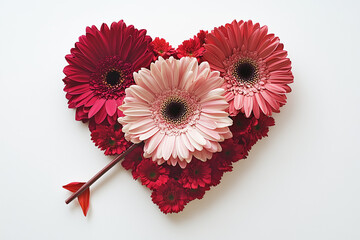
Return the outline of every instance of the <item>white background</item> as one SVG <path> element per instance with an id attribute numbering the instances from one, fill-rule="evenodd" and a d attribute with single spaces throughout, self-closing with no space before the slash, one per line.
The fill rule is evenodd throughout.
<path id="1" fill-rule="evenodd" d="M 360 239 L 360 141 L 359 80 L 360 5 L 355 1 L 254 1 L 180 1 L 70 1 L 1 1 L 0 6 L 0 161 L 0 239 L 233 239 L 274 239 L 278 240 L 301 239 Z M 84 217 L 77 202 L 67 205 L 63 202 L 70 194 L 60 186 L 73 181 L 85 181 L 110 161 L 92 144 L 87 126 L 74 120 L 75 111 L 67 108 L 62 79 L 62 70 L 66 64 L 64 57 L 70 51 L 79 36 L 85 33 L 85 27 L 93 24 L 99 27 L 104 22 L 109 24 L 120 19 L 139 28 L 145 28 L 152 37 L 164 37 L 175 47 L 202 29 L 209 30 L 236 19 L 252 20 L 269 26 L 269 31 L 279 36 L 289 53 L 295 78 L 292 93 L 288 95 L 288 104 L 282 108 L 280 114 L 275 114 L 276 126 L 271 128 L 268 138 L 260 141 L 252 150 L 248 159 L 235 164 L 233 172 L 225 174 L 220 185 L 208 192 L 202 200 L 191 201 L 181 214 L 164 215 L 151 200 L 150 191 L 133 180 L 130 174 L 118 165 L 91 188 L 91 205 L 88 217 Z"/>

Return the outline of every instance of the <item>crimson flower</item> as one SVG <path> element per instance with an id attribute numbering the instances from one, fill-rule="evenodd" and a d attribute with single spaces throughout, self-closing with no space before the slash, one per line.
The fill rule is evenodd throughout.
<path id="1" fill-rule="evenodd" d="M 205 39 L 208 33 L 208 31 L 200 30 L 198 34 L 196 36 L 199 38 L 201 46 L 205 43 Z"/>
<path id="2" fill-rule="evenodd" d="M 63 80 L 65 84 L 64 92 L 67 92 L 66 97 L 68 100 L 69 108 L 76 108 L 76 120 L 88 121 L 89 119 L 93 119 L 97 125 L 105 122 L 113 125 L 121 114 L 117 107 L 122 104 L 122 101 L 125 95 L 125 89 L 134 83 L 133 77 L 133 73 L 143 67 L 148 67 L 153 58 L 153 53 L 147 49 L 152 38 L 146 35 L 146 30 L 137 30 L 133 25 L 128 26 L 122 21 L 112 23 L 110 28 L 104 23 L 99 30 L 94 26 L 86 28 L 86 35 L 80 36 L 79 40 L 71 50 L 71 53 L 65 57 L 69 65 L 64 68 L 64 73 L 66 76 Z"/>
<path id="3" fill-rule="evenodd" d="M 169 178 L 168 173 L 169 175 L 169 170 L 148 159 L 145 159 L 147 160 L 143 160 L 137 167 L 136 170 L 137 176 L 139 176 L 141 181 L 143 185 L 145 185 L 150 189 L 155 189 L 167 182 Z"/>
<path id="4" fill-rule="evenodd" d="M 101 150 L 105 150 L 105 155 L 113 155 L 120 154 L 127 149 L 130 145 L 130 143 L 125 140 L 120 124 L 116 123 L 115 125 L 108 126 L 102 125 L 98 125 L 95 130 L 94 129 L 91 133 L 91 138 L 95 145 L 99 147 Z"/>
<path id="5" fill-rule="evenodd" d="M 208 163 L 197 160 L 194 159 L 194 160 L 189 163 L 187 167 L 183 170 L 181 177 L 179 181 L 185 188 L 190 188 L 194 189 L 200 187 L 205 187 L 206 184 L 210 184 L 211 182 L 211 169 Z"/>
<path id="6" fill-rule="evenodd" d="M 195 199 L 202 199 L 205 194 L 206 191 L 210 190 L 210 189 L 209 185 L 204 186 L 206 187 L 200 187 L 193 189 L 194 188 L 187 189 L 187 192 L 189 197 L 189 201 L 191 201 Z"/>
<path id="7" fill-rule="evenodd" d="M 244 113 L 240 113 L 233 117 L 232 116 L 233 124 L 233 125 L 229 127 L 232 133 L 233 133 L 233 137 L 235 138 L 239 136 L 250 132 L 251 128 L 255 123 L 256 122 L 256 118 L 253 117 L 247 118 Z"/>
<path id="8" fill-rule="evenodd" d="M 167 59 L 171 56 L 175 54 L 176 51 L 175 50 L 166 40 L 162 38 L 157 37 L 150 43 L 149 47 L 153 52 L 154 54 L 154 56 L 153 60 L 155 61 L 160 56 L 165 59 Z"/>
<path id="9" fill-rule="evenodd" d="M 185 56 L 194 57 L 198 59 L 198 62 L 201 57 L 202 57 L 205 50 L 201 43 L 199 38 L 196 36 L 195 35 L 193 39 L 185 40 L 182 44 L 178 46 L 177 50 L 177 54 L 178 58 L 187 57 Z"/>
<path id="10" fill-rule="evenodd" d="M 158 205 L 161 211 L 166 214 L 169 213 L 175 213 L 179 212 L 183 210 L 185 205 L 189 202 L 189 199 L 186 192 L 182 186 L 176 181 L 172 179 L 168 179 L 170 180 L 165 184 L 161 185 L 158 189 L 154 190 L 151 196 L 154 203 Z"/>
<path id="11" fill-rule="evenodd" d="M 133 178 L 136 179 L 140 176 L 138 174 L 136 171 L 137 166 L 145 159 L 143 156 L 143 152 L 142 148 L 143 146 L 141 143 L 140 145 L 130 152 L 121 163 L 121 164 L 126 170 L 130 170 L 131 168 L 132 172 Z"/>
<path id="12" fill-rule="evenodd" d="M 274 126 L 275 124 L 274 118 L 266 116 L 262 114 L 261 114 L 259 119 L 256 119 L 255 123 L 253 125 L 251 130 L 251 134 L 258 139 L 260 139 L 263 137 L 268 136 L 267 134 L 269 130 L 269 126 Z"/>

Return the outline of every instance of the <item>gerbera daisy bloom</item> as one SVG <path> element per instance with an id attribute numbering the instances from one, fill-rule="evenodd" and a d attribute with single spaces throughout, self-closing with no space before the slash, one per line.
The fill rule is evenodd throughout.
<path id="1" fill-rule="evenodd" d="M 259 119 L 256 120 L 252 127 L 251 131 L 251 135 L 252 135 L 258 138 L 256 139 L 261 139 L 262 137 L 266 137 L 269 130 L 269 126 L 274 126 L 275 124 L 274 118 L 263 115 L 261 115 Z"/>
<path id="2" fill-rule="evenodd" d="M 252 126 L 256 124 L 256 118 L 252 117 L 248 118 L 242 113 L 240 113 L 233 117 L 232 116 L 233 124 L 230 128 L 230 129 L 232 133 L 235 138 L 239 136 L 250 132 Z"/>
<path id="3" fill-rule="evenodd" d="M 201 43 L 199 38 L 196 36 L 195 35 L 193 39 L 185 40 L 182 44 L 178 46 L 177 50 L 177 54 L 178 58 L 181 58 L 186 56 L 199 58 L 202 57 L 205 50 Z"/>
<path id="4" fill-rule="evenodd" d="M 177 60 L 172 57 L 166 60 L 160 57 L 158 61 L 151 64 L 150 69 L 141 69 L 138 73 L 134 73 L 134 78 L 137 85 L 133 85 L 126 89 L 126 95 L 123 105 L 119 107 L 126 116 L 119 118 L 126 139 L 134 143 L 145 142 L 144 151 L 144 156 L 161 164 L 165 162 L 174 166 L 178 164 L 183 168 L 190 162 L 193 156 L 203 161 L 210 159 L 213 153 L 221 151 L 221 147 L 219 143 L 233 136 L 227 127 L 233 124 L 226 111 L 228 105 L 223 95 L 224 91 L 221 87 L 223 81 L 218 72 L 210 70 L 208 63 L 204 62 L 199 65 L 195 58 L 185 57 Z"/>
<path id="5" fill-rule="evenodd" d="M 242 21 L 238 22 L 235 19 L 231 24 L 227 24 L 215 29 L 210 33 L 206 37 L 204 60 L 209 62 L 212 69 L 221 72 L 221 76 L 225 78 L 225 82 L 223 87 L 226 91 L 226 99 L 230 103 L 229 110 L 231 116 L 235 116 L 239 111 L 244 112 L 247 118 L 253 112 L 255 117 L 259 118 L 261 112 L 269 116 L 273 112 L 278 112 L 280 107 L 286 103 L 286 93 L 290 92 L 291 88 L 286 84 L 293 83 L 293 76 L 291 70 L 291 62 L 287 57 L 287 53 L 284 49 L 278 38 L 272 34 L 268 34 L 267 26 L 260 27 L 259 23 L 254 24 L 250 21 L 246 22 Z"/>
<path id="6" fill-rule="evenodd" d="M 235 162 L 241 159 L 242 159 L 246 158 L 247 154 L 247 152 L 244 147 L 243 147 L 235 142 L 233 138 L 232 139 L 228 139 L 222 143 L 221 142 L 222 151 L 214 155 L 214 157 L 213 161 L 222 161 L 230 163 L 231 162 Z"/>
<path id="7" fill-rule="evenodd" d="M 153 191 L 151 196 L 154 203 L 158 205 L 160 209 L 163 213 L 176 213 L 181 211 L 185 208 L 184 207 L 189 201 L 187 194 L 184 189 L 179 183 L 172 179 L 169 179 L 168 183 L 162 185 L 157 189 Z"/>
<path id="8" fill-rule="evenodd" d="M 155 61 L 160 56 L 164 58 L 165 59 L 167 59 L 174 54 L 175 54 L 176 51 L 175 50 L 166 40 L 162 38 L 157 37 L 150 43 L 149 47 L 153 52 L 154 53 L 154 57 L 153 60 Z"/>
<path id="9" fill-rule="evenodd" d="M 211 169 L 208 163 L 196 160 L 194 161 L 193 161 L 189 164 L 187 166 L 183 171 L 181 177 L 179 181 L 185 188 L 190 188 L 195 189 L 199 187 L 205 187 L 206 184 L 210 184 L 211 182 Z"/>
<path id="10" fill-rule="evenodd" d="M 105 150 L 104 154 L 107 155 L 111 155 L 120 154 L 124 151 L 130 146 L 129 142 L 125 140 L 124 135 L 121 129 L 121 125 L 117 123 L 114 125 L 107 126 L 103 125 L 97 125 L 96 129 L 91 132 L 91 139 L 95 144 L 97 146 L 102 150 Z"/>
<path id="11" fill-rule="evenodd" d="M 148 50 L 148 46 L 152 39 L 146 35 L 146 30 L 137 30 L 132 25 L 128 26 L 122 21 L 112 23 L 110 28 L 104 23 L 99 31 L 95 26 L 86 28 L 86 35 L 81 36 L 79 40 L 71 50 L 71 54 L 67 55 L 66 60 L 70 64 L 63 69 L 66 76 L 63 80 L 65 84 L 66 97 L 68 100 L 69 108 L 76 108 L 76 120 L 87 121 L 93 117 L 97 125 L 107 120 L 110 125 L 114 124 L 119 116 L 119 110 L 117 110 L 117 106 L 121 105 L 125 94 L 124 90 L 134 83 L 132 75 L 134 71 L 138 71 L 141 67 L 148 67 L 153 58 L 153 53 Z"/>
<path id="12" fill-rule="evenodd" d="M 157 188 L 168 181 L 169 177 L 169 170 L 157 164 L 149 159 L 145 160 L 143 160 L 137 167 L 136 171 L 143 185 L 145 185 L 150 189 L 155 189 Z"/>
<path id="13" fill-rule="evenodd" d="M 137 167 L 142 161 L 146 160 L 143 156 L 143 149 L 142 151 L 143 144 L 140 144 L 140 146 L 135 148 L 135 149 L 130 152 L 121 163 L 121 164 L 126 170 L 130 170 L 131 168 L 132 172 L 133 178 L 136 179 L 140 176 L 138 174 L 136 171 Z"/>
<path id="14" fill-rule="evenodd" d="M 205 39 L 208 33 L 208 31 L 200 30 L 198 34 L 195 36 L 199 38 L 201 46 L 205 43 Z"/>
<path id="15" fill-rule="evenodd" d="M 187 189 L 188 197 L 189 197 L 189 201 L 191 201 L 195 199 L 202 199 L 205 194 L 206 191 L 210 190 L 210 189 L 209 185 L 204 186 L 206 187 L 200 187 L 193 189 L 194 188 Z"/>

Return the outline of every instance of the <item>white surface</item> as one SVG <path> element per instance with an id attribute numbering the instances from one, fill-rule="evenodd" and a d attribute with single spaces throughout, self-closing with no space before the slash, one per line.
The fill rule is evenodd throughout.
<path id="1" fill-rule="evenodd" d="M 360 132 L 359 91 L 359 47 L 360 31 L 359 2 L 353 1 L 262 1 L 219 1 L 215 3 L 192 1 L 161 2 L 155 1 L 136 2 L 126 1 L 0 1 L 0 68 L 1 90 L 0 147 L 1 151 L 0 184 L 1 189 L 0 212 L 0 239 L 236 239 L 274 239 L 278 240 L 301 239 L 360 239 L 360 164 L 359 137 Z M 236 19 L 251 19 L 265 25 L 281 39 L 292 61 L 295 80 L 292 93 L 288 95 L 288 104 L 275 116 L 276 126 L 270 129 L 269 137 L 259 142 L 250 153 L 248 160 L 236 163 L 233 172 L 225 174 L 221 184 L 207 193 L 203 200 L 192 201 L 181 214 L 163 215 L 150 198 L 150 192 L 132 179 L 130 174 L 118 166 L 92 187 L 91 205 L 88 217 L 84 218 L 77 202 L 65 206 L 64 201 L 70 193 L 60 187 L 72 181 L 86 181 L 109 161 L 92 143 L 86 125 L 74 120 L 75 111 L 68 109 L 63 90 L 62 69 L 66 64 L 65 57 L 88 25 L 100 26 L 102 22 L 110 23 L 122 19 L 138 28 L 146 28 L 152 37 L 164 37 L 174 46 L 191 37 L 200 29 L 208 30 Z"/>

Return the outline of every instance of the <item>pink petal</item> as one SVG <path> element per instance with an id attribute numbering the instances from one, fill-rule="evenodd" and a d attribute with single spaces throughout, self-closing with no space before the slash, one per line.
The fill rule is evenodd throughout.
<path id="1" fill-rule="evenodd" d="M 117 105 L 116 100 L 112 99 L 108 99 L 105 104 L 106 111 L 109 116 L 113 116 L 116 112 L 117 108 Z"/>
<path id="2" fill-rule="evenodd" d="M 253 100 L 251 96 L 249 97 L 250 96 L 245 96 L 244 99 L 244 109 L 246 117 L 250 117 L 251 111 L 252 113 L 253 104 Z"/>
<path id="3" fill-rule="evenodd" d="M 106 100 L 103 98 L 101 98 L 97 100 L 91 108 L 88 114 L 89 119 L 90 118 L 94 116 L 102 107 L 105 103 Z"/>

